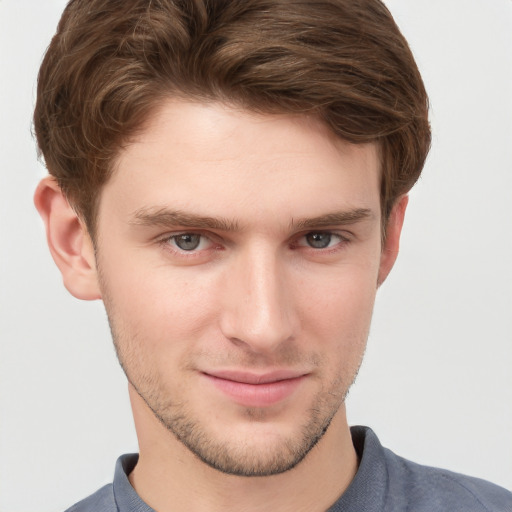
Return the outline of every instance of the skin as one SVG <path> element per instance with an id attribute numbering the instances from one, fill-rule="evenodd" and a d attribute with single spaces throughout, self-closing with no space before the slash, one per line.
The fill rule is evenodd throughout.
<path id="1" fill-rule="evenodd" d="M 169 101 L 158 110 L 135 141 L 119 154 L 113 176 L 101 192 L 95 244 L 51 178 L 44 179 L 36 192 L 36 204 L 47 226 L 49 245 L 69 291 L 78 298 L 104 300 L 120 362 L 127 374 L 141 457 L 129 480 L 142 498 L 155 510 L 238 510 L 325 510 L 346 490 L 358 467 L 346 418 L 344 399 L 358 371 L 365 348 L 377 288 L 387 276 L 396 258 L 407 197 L 399 199 L 387 224 L 386 246 L 382 247 L 379 188 L 379 153 L 375 144 L 352 145 L 335 138 L 321 123 L 306 117 L 250 114 L 224 105 Z"/>

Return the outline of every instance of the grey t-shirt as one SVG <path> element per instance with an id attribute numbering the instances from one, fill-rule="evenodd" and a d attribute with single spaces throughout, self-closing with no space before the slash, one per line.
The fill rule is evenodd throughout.
<path id="1" fill-rule="evenodd" d="M 435 468 L 420 465 L 401 458 L 382 446 L 373 431 L 366 427 L 352 427 L 351 431 L 354 445 L 360 460 L 359 470 L 348 488 L 328 512 L 482 512 L 512 512 L 512 493 L 504 489 L 486 481 Z M 67 512 L 156 512 L 143 502 L 129 482 L 128 475 L 135 466 L 138 459 L 137 453 L 120 456 L 117 462 L 113 484 L 106 485 L 91 496 L 71 507 Z"/>

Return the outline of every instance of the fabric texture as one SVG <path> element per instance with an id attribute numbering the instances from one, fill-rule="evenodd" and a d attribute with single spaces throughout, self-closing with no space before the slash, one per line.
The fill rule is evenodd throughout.
<path id="1" fill-rule="evenodd" d="M 440 469 L 420 465 L 402 458 L 382 446 L 374 432 L 367 427 L 351 427 L 354 446 L 360 459 L 360 464 L 356 475 L 350 485 L 337 502 L 330 507 L 326 512 L 512 512 L 512 493 L 489 482 Z M 113 484 L 106 485 L 91 496 L 69 508 L 66 512 L 156 512 L 143 502 L 129 482 L 128 476 L 137 463 L 138 454 L 128 454 L 120 457 L 117 462 Z"/>

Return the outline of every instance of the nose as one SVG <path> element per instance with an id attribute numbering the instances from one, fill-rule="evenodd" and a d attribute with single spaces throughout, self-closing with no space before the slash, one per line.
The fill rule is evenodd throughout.
<path id="1" fill-rule="evenodd" d="M 231 267 L 227 279 L 223 284 L 222 299 L 221 329 L 225 337 L 253 353 L 276 352 L 296 335 L 297 320 L 293 305 L 293 293 L 285 262 L 273 251 L 260 247 L 255 247 L 247 250 L 238 256 Z"/>

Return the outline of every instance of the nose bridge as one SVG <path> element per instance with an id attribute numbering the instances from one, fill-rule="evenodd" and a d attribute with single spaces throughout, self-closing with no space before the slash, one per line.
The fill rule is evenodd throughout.
<path id="1" fill-rule="evenodd" d="M 224 334 L 231 339 L 240 342 L 248 346 L 254 351 L 274 350 L 293 336 L 294 327 L 292 306 L 285 269 L 278 252 L 262 244 L 254 244 L 238 255 L 236 264 L 229 276 L 229 284 L 227 290 L 227 301 L 223 325 Z"/>

